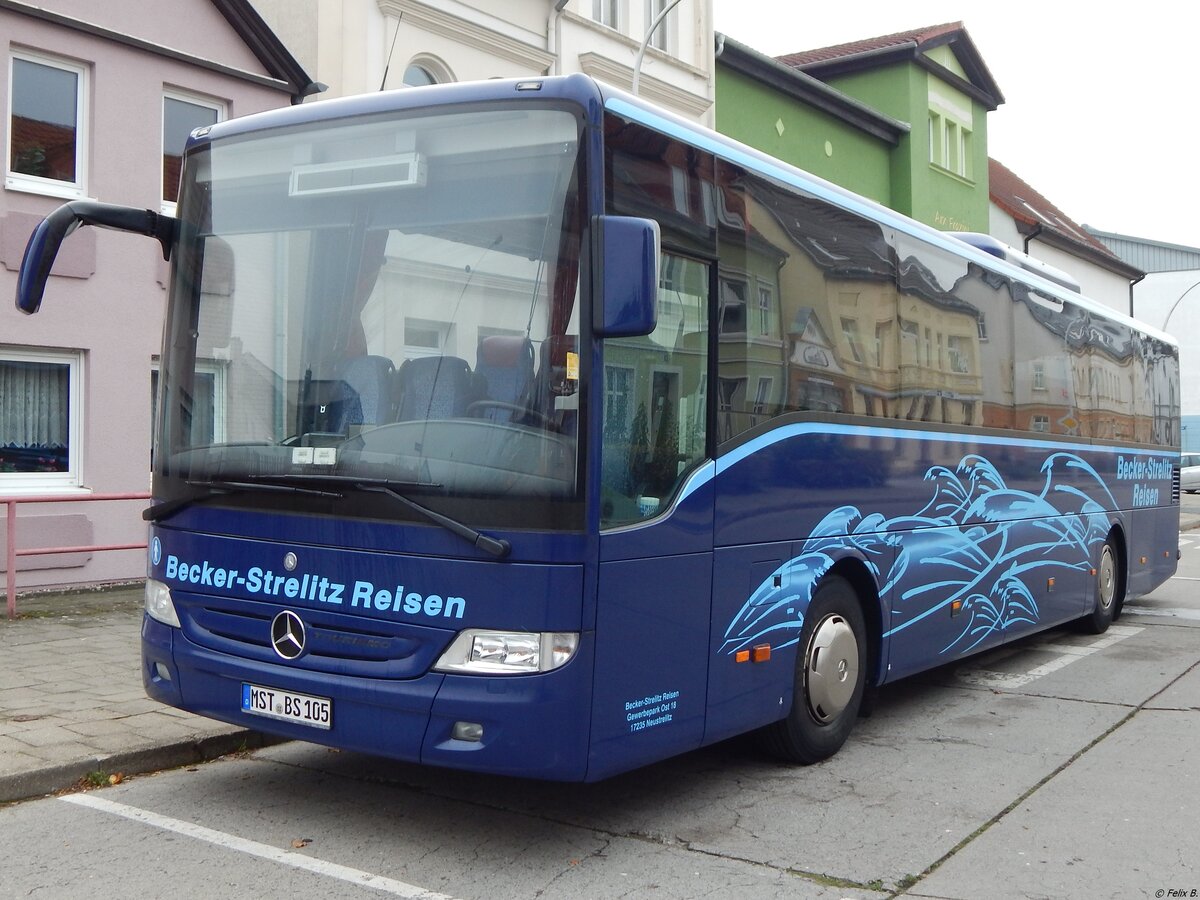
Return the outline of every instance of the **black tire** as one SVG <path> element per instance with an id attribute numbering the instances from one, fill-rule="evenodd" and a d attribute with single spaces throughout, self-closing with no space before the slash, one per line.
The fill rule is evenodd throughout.
<path id="1" fill-rule="evenodd" d="M 772 754 L 789 761 L 807 765 L 829 758 L 842 747 L 854 726 L 863 700 L 867 659 L 864 618 L 857 593 L 848 581 L 838 576 L 827 576 L 819 585 L 807 612 L 798 645 L 792 707 L 787 717 L 763 729 L 761 736 L 764 747 Z"/>
<path id="2" fill-rule="evenodd" d="M 1100 634 L 1105 632 L 1113 621 L 1120 615 L 1125 596 L 1125 576 L 1120 554 L 1113 536 L 1110 534 L 1100 550 L 1095 579 L 1093 610 L 1078 621 L 1079 629 L 1087 634 Z"/>

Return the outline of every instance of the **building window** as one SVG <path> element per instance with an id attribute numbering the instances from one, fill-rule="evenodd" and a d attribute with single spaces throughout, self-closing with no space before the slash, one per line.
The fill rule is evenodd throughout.
<path id="1" fill-rule="evenodd" d="M 447 343 L 450 327 L 449 323 L 431 320 L 427 320 L 405 317 L 404 322 L 404 342 L 407 357 L 433 356 L 442 354 L 447 348 Z"/>
<path id="2" fill-rule="evenodd" d="M 407 67 L 404 73 L 403 79 L 403 83 L 408 86 L 424 86 L 438 84 L 437 78 L 426 68 L 420 65 L 412 64 Z"/>
<path id="3" fill-rule="evenodd" d="M 166 92 L 163 99 L 163 129 L 162 138 L 163 170 L 162 199 L 164 204 L 176 204 L 178 197 L 179 179 L 183 153 L 186 142 L 193 130 L 214 124 L 224 118 L 222 107 L 216 103 Z"/>
<path id="4" fill-rule="evenodd" d="M 86 145 L 84 103 L 85 70 L 79 66 L 31 54 L 15 53 L 11 56 L 9 109 L 10 113 L 10 140 L 6 184 L 8 188 L 71 198 L 83 197 L 85 192 L 85 170 L 83 149 Z"/>
<path id="5" fill-rule="evenodd" d="M 674 44 L 673 33 L 675 26 L 675 12 L 668 13 L 652 34 L 648 45 L 667 53 L 672 52 Z M 645 26 L 647 30 L 664 8 L 670 5 L 671 0 L 646 0 L 646 13 Z"/>
<path id="6" fill-rule="evenodd" d="M 226 442 L 227 438 L 225 428 L 225 364 L 216 360 L 197 359 L 193 385 L 190 391 L 180 391 L 180 398 L 187 404 L 179 410 L 183 418 L 181 426 L 192 446 Z M 157 357 L 152 360 L 151 377 L 151 438 L 157 435 L 158 421 L 158 397 L 160 376 L 159 361 Z"/>
<path id="7" fill-rule="evenodd" d="M 619 13 L 620 0 L 592 0 L 592 19 L 598 23 L 617 30 L 620 28 Z"/>
<path id="8" fill-rule="evenodd" d="M 971 179 L 973 175 L 971 159 L 972 141 L 971 115 L 969 109 L 958 109 L 953 115 L 944 111 L 930 111 L 928 127 L 929 160 L 932 165 L 966 179 Z"/>
<path id="9" fill-rule="evenodd" d="M 1050 432 L 1050 426 L 1049 417 L 1045 415 L 1040 414 L 1031 416 L 1030 429 L 1032 432 L 1046 433 Z"/>
<path id="10" fill-rule="evenodd" d="M 79 453 L 81 378 L 81 356 L 77 353 L 42 352 L 0 349 L 0 492 L 15 489 L 52 489 L 56 487 L 77 487 L 80 483 Z"/>

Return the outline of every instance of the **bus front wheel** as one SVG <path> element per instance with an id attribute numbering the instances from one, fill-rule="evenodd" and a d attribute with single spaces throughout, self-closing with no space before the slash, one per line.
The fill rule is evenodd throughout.
<path id="1" fill-rule="evenodd" d="M 762 736 L 769 752 L 793 762 L 810 764 L 832 757 L 846 741 L 858 716 L 864 693 L 866 660 L 865 624 L 857 593 L 850 583 L 838 576 L 827 576 L 819 585 L 807 612 L 798 647 L 792 708 L 787 717 L 767 727 Z"/>
<path id="2" fill-rule="evenodd" d="M 1097 565 L 1093 609 L 1089 614 L 1078 620 L 1079 629 L 1088 634 L 1099 634 L 1105 632 L 1114 619 L 1118 617 L 1124 602 L 1125 590 L 1125 582 L 1121 558 L 1114 538 L 1111 534 L 1101 548 Z"/>

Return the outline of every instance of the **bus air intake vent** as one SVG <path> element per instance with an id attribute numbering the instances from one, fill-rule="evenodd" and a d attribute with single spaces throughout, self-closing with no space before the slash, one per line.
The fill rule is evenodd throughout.
<path id="1" fill-rule="evenodd" d="M 359 160 L 299 165 L 292 168 L 289 189 L 290 196 L 336 194 L 368 190 L 423 186 L 426 179 L 426 167 L 423 155 L 416 153 L 404 153 L 391 156 Z"/>

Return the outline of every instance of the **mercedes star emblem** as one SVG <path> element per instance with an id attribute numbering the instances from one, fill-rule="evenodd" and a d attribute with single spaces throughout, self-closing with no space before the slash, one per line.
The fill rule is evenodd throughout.
<path id="1" fill-rule="evenodd" d="M 277 615 L 273 620 L 271 626 L 271 644 L 277 655 L 286 660 L 294 660 L 304 651 L 305 647 L 306 636 L 304 624 L 297 614 L 289 610 L 285 610 Z"/>

